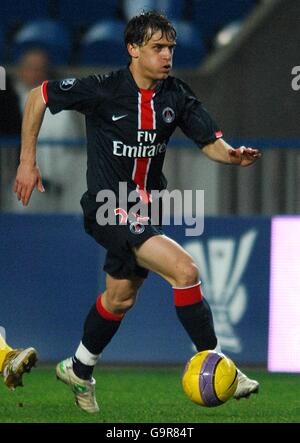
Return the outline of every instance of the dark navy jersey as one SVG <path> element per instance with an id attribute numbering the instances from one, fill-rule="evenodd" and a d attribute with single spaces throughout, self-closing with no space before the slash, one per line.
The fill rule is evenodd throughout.
<path id="1" fill-rule="evenodd" d="M 188 86 L 181 80 L 171 77 L 159 82 L 154 90 L 138 89 L 129 69 L 127 68 L 105 75 L 93 75 L 79 79 L 67 79 L 59 81 L 45 81 L 42 86 L 43 99 L 53 114 L 63 110 L 76 110 L 84 114 L 86 119 L 88 164 L 87 169 L 87 179 L 88 191 L 95 195 L 99 190 L 108 189 L 118 192 L 119 182 L 127 182 L 128 190 L 144 191 L 147 195 L 152 190 L 161 190 L 166 186 L 162 171 L 163 163 L 168 142 L 177 126 L 201 148 L 221 137 L 222 135 L 217 125 Z"/>

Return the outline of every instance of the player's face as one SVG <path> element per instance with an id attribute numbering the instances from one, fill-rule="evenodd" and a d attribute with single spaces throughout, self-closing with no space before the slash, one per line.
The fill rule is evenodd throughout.
<path id="1" fill-rule="evenodd" d="M 172 62 L 175 45 L 175 41 L 171 41 L 159 31 L 152 35 L 151 39 L 141 46 L 135 48 L 137 56 L 135 59 L 139 72 L 145 77 L 154 81 L 163 80 L 167 78 L 172 68 Z"/>

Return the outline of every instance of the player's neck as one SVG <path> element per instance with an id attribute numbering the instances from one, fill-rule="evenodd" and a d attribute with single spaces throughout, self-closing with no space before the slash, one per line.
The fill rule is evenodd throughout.
<path id="1" fill-rule="evenodd" d="M 138 88 L 143 89 L 154 89 L 158 82 L 158 80 L 154 80 L 143 75 L 132 63 L 129 67 L 129 69 Z"/>

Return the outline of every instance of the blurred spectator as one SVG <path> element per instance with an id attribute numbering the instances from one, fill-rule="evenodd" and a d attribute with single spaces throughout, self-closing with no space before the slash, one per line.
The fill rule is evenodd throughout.
<path id="1" fill-rule="evenodd" d="M 82 165 L 86 160 L 86 151 L 80 147 L 73 148 L 62 144 L 62 140 L 72 140 L 84 137 L 84 122 L 82 116 L 74 111 L 64 111 L 57 115 L 50 115 L 50 111 L 46 109 L 44 120 L 41 128 L 37 153 L 38 164 L 41 170 L 44 185 L 46 192 L 42 194 L 35 191 L 29 207 L 25 208 L 15 200 L 12 208 L 8 209 L 30 212 L 75 212 L 80 211 L 79 198 L 86 188 Z M 19 62 L 17 76 L 15 80 L 15 86 L 19 99 L 19 105 L 22 112 L 30 90 L 42 84 L 43 80 L 54 79 L 54 74 L 47 53 L 40 49 L 30 49 L 23 54 Z M 46 142 L 51 140 L 51 144 Z M 56 140 L 58 144 L 53 144 Z"/>
<path id="2" fill-rule="evenodd" d="M 0 136 L 8 136 L 12 135 L 19 136 L 21 127 L 21 115 L 18 102 L 18 97 L 12 83 L 11 79 L 7 75 L 6 80 L 6 90 L 0 91 Z"/>
<path id="3" fill-rule="evenodd" d="M 12 83 L 10 78 L 7 75 L 6 80 L 6 90 L 1 90 L 0 93 L 0 172 L 0 188 L 1 192 L 0 197 L 0 208 L 2 208 L 4 194 L 4 190 L 7 189 L 14 178 L 16 169 L 19 162 L 19 145 L 18 141 L 15 145 L 7 145 L 6 138 L 17 138 L 20 136 L 21 126 L 21 113 L 19 107 L 18 97 Z M 13 197 L 12 192 L 10 197 Z"/>

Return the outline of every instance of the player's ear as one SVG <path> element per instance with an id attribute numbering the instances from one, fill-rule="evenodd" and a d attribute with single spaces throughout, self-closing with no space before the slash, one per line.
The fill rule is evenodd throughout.
<path id="1" fill-rule="evenodd" d="M 127 49 L 129 54 L 132 58 L 138 58 L 139 54 L 139 46 L 135 44 L 128 43 L 127 45 Z"/>

